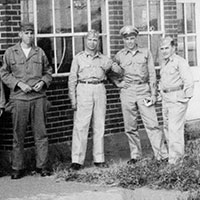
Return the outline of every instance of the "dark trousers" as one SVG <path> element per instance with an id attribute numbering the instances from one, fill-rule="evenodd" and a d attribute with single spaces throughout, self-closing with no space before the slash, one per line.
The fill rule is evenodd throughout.
<path id="1" fill-rule="evenodd" d="M 47 137 L 45 124 L 46 118 L 46 98 L 40 98 L 26 101 L 22 100 L 14 100 L 13 103 L 12 117 L 13 119 L 13 145 L 12 164 L 12 168 L 16 170 L 19 170 L 24 169 L 24 139 L 27 127 L 28 121 L 30 120 L 36 148 L 36 167 L 41 168 L 42 168 L 46 167 L 48 152 L 48 139 Z"/>

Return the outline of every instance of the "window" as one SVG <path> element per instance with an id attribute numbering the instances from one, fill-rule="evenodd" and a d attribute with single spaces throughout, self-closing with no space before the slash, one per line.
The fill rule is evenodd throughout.
<path id="1" fill-rule="evenodd" d="M 190 66 L 197 66 L 197 42 L 196 23 L 196 17 L 195 19 L 196 13 L 196 4 L 194 3 L 178 3 L 177 6 L 178 29 L 178 54 L 188 60 Z"/>
<path id="2" fill-rule="evenodd" d="M 159 65 L 159 42 L 163 36 L 164 32 L 164 22 L 163 15 L 164 17 L 163 10 L 163 1 L 161 0 L 132 0 L 131 3 L 130 7 L 132 7 L 132 24 L 139 29 L 140 33 L 139 32 L 140 36 L 139 35 L 138 40 L 139 46 L 144 47 L 148 47 L 151 51 L 153 55 L 155 67 Z"/>
<path id="3" fill-rule="evenodd" d="M 107 14 L 107 0 L 47 0 L 33 0 L 34 4 L 34 19 L 36 35 L 36 43 L 42 48 L 43 48 L 50 62 L 54 67 L 54 75 L 66 75 L 70 70 L 71 63 L 73 56 L 84 49 L 84 37 L 89 29 L 95 29 L 99 31 L 101 40 L 99 49 L 104 53 L 109 52 L 108 48 L 109 46 L 107 22 L 106 18 Z"/>

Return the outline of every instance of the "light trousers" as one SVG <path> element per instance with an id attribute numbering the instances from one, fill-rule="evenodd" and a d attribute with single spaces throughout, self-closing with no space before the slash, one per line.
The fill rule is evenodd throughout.
<path id="1" fill-rule="evenodd" d="M 163 145 L 163 138 L 164 136 L 162 131 L 159 126 L 157 118 L 156 110 L 154 105 L 147 107 L 144 103 L 144 98 L 150 96 L 150 93 L 148 91 L 149 86 L 147 85 L 141 85 L 143 86 L 138 86 L 138 88 L 133 86 L 127 89 L 122 89 L 121 92 L 121 98 L 123 117 L 124 118 L 125 132 L 128 138 L 128 142 L 129 142 L 131 158 L 137 159 L 142 156 L 141 143 L 138 130 L 138 125 L 137 121 L 139 113 L 142 119 L 144 125 L 154 153 L 155 158 L 158 160 L 163 159 L 167 157 L 167 150 L 165 145 Z"/>
<path id="2" fill-rule="evenodd" d="M 74 123 L 72 143 L 72 163 L 78 163 L 82 165 L 84 164 L 86 153 L 88 137 L 89 127 L 91 122 L 93 132 L 93 162 L 105 162 L 104 153 L 104 137 L 105 125 L 106 103 L 106 92 L 104 84 L 83 84 L 79 83 L 77 87 L 77 109 L 74 114 Z"/>

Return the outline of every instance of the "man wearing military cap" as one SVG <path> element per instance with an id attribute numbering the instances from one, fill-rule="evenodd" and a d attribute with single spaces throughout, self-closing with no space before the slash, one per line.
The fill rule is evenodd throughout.
<path id="1" fill-rule="evenodd" d="M 124 26 L 124 27 L 120 29 L 120 35 L 123 37 L 125 37 L 129 35 L 133 35 L 137 36 L 139 32 L 139 31 L 136 27 L 128 25 L 126 26 Z"/>
<path id="2" fill-rule="evenodd" d="M 90 122 L 92 117 L 93 139 L 93 157 L 94 165 L 98 167 L 106 167 L 104 155 L 104 134 L 105 124 L 106 102 L 106 92 L 104 82 L 106 79 L 106 73 L 111 67 L 112 61 L 108 57 L 104 55 L 98 50 L 99 38 L 99 33 L 95 30 L 90 30 L 87 34 L 85 40 L 85 50 L 77 54 L 74 58 L 72 62 L 69 78 L 69 96 L 71 100 L 72 106 L 74 110 L 74 123 L 72 143 L 72 163 L 70 169 L 75 170 L 81 169 L 84 163 L 87 145 L 87 141 Z"/>
<path id="3" fill-rule="evenodd" d="M 4 55 L 3 61 L 3 65 L 0 69 L 0 75 L 2 80 L 10 89 L 10 96 L 9 103 L 12 115 L 13 125 L 13 142 L 12 165 L 12 169 L 13 169 L 11 177 L 13 179 L 20 179 L 24 174 L 25 165 L 24 164 L 24 139 L 26 132 L 28 121 L 30 120 L 36 148 L 36 170 L 42 176 L 51 175 L 47 169 L 48 147 L 48 140 L 45 127 L 47 106 L 47 100 L 45 92 L 49 85 L 52 79 L 52 69 L 43 50 L 40 48 L 34 45 L 34 27 L 32 23 L 22 23 L 20 26 L 20 30 L 19 34 L 20 40 L 17 44 L 7 49 Z"/>
<path id="4" fill-rule="evenodd" d="M 155 109 L 156 97 L 157 94 L 155 69 L 151 52 L 145 48 L 141 48 L 137 45 L 136 40 L 139 32 L 138 29 L 130 25 L 128 26 L 124 26 L 120 31 L 120 35 L 122 36 L 124 44 L 124 48 L 118 52 L 115 56 L 114 60 L 121 68 L 115 68 L 115 73 L 121 74 L 122 78 L 119 80 L 114 80 L 115 84 L 120 88 L 120 95 L 125 128 L 125 132 L 128 138 L 130 149 L 131 158 L 128 162 L 128 164 L 133 164 L 137 162 L 142 156 L 140 139 L 138 131 L 137 119 L 138 117 L 138 111 L 139 111 L 152 146 L 155 158 L 158 160 L 163 160 L 167 158 L 167 151 L 165 146 L 161 147 L 163 134 L 159 126 Z"/>
<path id="5" fill-rule="evenodd" d="M 184 154 L 184 129 L 185 117 L 189 101 L 193 95 L 194 81 L 187 61 L 183 58 L 175 54 L 175 47 L 174 40 L 169 36 L 162 39 L 160 45 L 160 49 L 162 57 L 162 60 L 160 73 L 161 77 L 160 82 L 160 87 L 162 99 L 162 102 L 164 130 L 165 135 L 168 146 L 169 162 L 171 164 L 175 164 L 180 161 L 182 161 Z"/>

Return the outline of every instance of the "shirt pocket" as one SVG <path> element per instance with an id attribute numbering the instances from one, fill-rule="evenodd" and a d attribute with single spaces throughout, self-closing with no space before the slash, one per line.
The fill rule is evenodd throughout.
<path id="1" fill-rule="evenodd" d="M 35 59 L 31 62 L 33 63 L 29 63 L 28 72 L 33 74 L 34 76 L 41 77 L 42 75 L 43 66 L 42 61 L 38 60 L 39 59 Z"/>
<path id="2" fill-rule="evenodd" d="M 89 71 L 91 67 L 92 66 L 88 64 L 86 65 L 80 65 L 79 68 L 79 73 L 82 73 L 84 71 Z"/>
<path id="3" fill-rule="evenodd" d="M 143 76 L 147 76 L 148 72 L 147 61 L 145 58 L 142 58 L 142 59 L 135 62 L 136 67 L 139 74 Z"/>
<path id="4" fill-rule="evenodd" d="M 173 67 L 169 70 L 169 74 L 173 75 L 174 74 L 178 71 Z"/>
<path id="5" fill-rule="evenodd" d="M 15 60 L 11 60 L 10 63 L 10 67 L 13 74 L 16 78 L 20 78 L 23 77 L 24 73 L 24 62 L 23 61 L 19 62 L 21 61 L 16 62 Z"/>
<path id="6" fill-rule="evenodd" d="M 128 74 L 126 73 L 131 74 L 134 72 L 133 67 L 133 63 L 130 59 L 129 61 L 122 63 L 121 66 L 124 71 L 124 74 Z"/>

